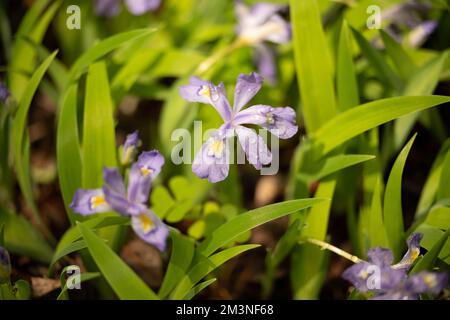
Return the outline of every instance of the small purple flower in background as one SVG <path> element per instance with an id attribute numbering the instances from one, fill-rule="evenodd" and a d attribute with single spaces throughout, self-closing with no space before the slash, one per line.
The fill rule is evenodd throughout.
<path id="1" fill-rule="evenodd" d="M 161 170 L 164 163 L 164 158 L 157 150 L 141 153 L 137 161 L 131 167 L 128 179 L 128 185 L 126 189 L 123 180 L 120 174 L 116 168 L 105 168 L 103 171 L 103 177 L 104 183 L 103 188 L 97 189 L 79 189 L 75 194 L 72 202 L 70 206 L 74 212 L 84 215 L 106 212 L 113 210 L 125 216 L 131 216 L 132 223 L 132 227 L 138 236 L 148 243 L 157 247 L 160 251 L 164 251 L 166 246 L 166 239 L 168 235 L 168 228 L 153 211 L 149 209 L 146 205 L 151 187 L 151 183 Z M 134 132 L 129 139 L 134 138 Z"/>
<path id="2" fill-rule="evenodd" d="M 272 156 L 263 138 L 254 131 L 242 125 L 253 124 L 261 126 L 280 138 L 287 139 L 295 135 L 298 130 L 295 111 L 291 107 L 277 108 L 266 105 L 257 105 L 241 110 L 257 93 L 261 88 L 263 81 L 262 77 L 256 73 L 248 75 L 241 74 L 238 78 L 234 94 L 234 104 L 232 108 L 227 98 L 223 82 L 216 86 L 210 82 L 204 81 L 196 77 L 191 77 L 189 85 L 180 86 L 180 95 L 189 102 L 198 102 L 212 105 L 218 112 L 223 119 L 224 123 L 204 144 L 194 159 L 192 167 L 194 173 L 201 178 L 206 178 L 213 183 L 224 180 L 228 176 L 230 151 L 227 141 L 236 135 L 249 161 L 256 169 L 260 169 L 272 161 Z"/>
<path id="3" fill-rule="evenodd" d="M 286 21 L 278 14 L 285 6 L 268 3 L 258 3 L 248 8 L 241 0 L 237 0 L 235 5 L 235 9 L 238 22 L 237 31 L 240 40 L 249 45 L 253 46 L 256 52 L 255 56 L 258 69 L 260 74 L 272 84 L 276 83 L 276 71 L 275 54 L 274 49 L 264 42 L 270 42 L 279 44 L 283 44 L 289 42 L 291 37 L 291 31 L 290 24 Z"/>
<path id="4" fill-rule="evenodd" d="M 127 8 L 130 13 L 137 16 L 142 15 L 148 12 L 157 10 L 160 6 L 162 0 L 123 0 Z M 121 11 L 121 6 L 122 0 L 95 0 L 95 10 L 96 14 L 100 16 L 111 17 L 117 16 Z"/>
<path id="5" fill-rule="evenodd" d="M 136 131 L 132 133 L 128 135 L 127 134 L 126 140 L 124 144 L 121 149 L 121 157 L 120 157 L 122 166 L 123 165 L 127 165 L 131 164 L 134 160 L 135 156 L 137 152 L 137 148 L 139 147 L 140 142 L 137 131 Z"/>
<path id="6" fill-rule="evenodd" d="M 5 103 L 9 97 L 10 96 L 10 92 L 4 83 L 0 81 L 0 102 Z"/>
<path id="7" fill-rule="evenodd" d="M 439 25 L 436 21 L 427 20 L 425 18 L 432 8 L 430 3 L 415 1 L 417 0 L 411 0 L 392 6 L 383 12 L 382 19 L 389 22 L 386 28 L 386 31 L 399 42 L 405 41 L 409 46 L 414 48 L 419 47 L 423 44 Z"/>
<path id="8" fill-rule="evenodd" d="M 8 251 L 2 247 L 0 247 L 0 284 L 2 284 L 8 281 L 11 273 L 11 268 L 10 257 Z"/>
<path id="9" fill-rule="evenodd" d="M 351 282 L 360 293 L 371 292 L 375 295 L 370 299 L 379 300 L 414 300 L 419 298 L 419 294 L 424 293 L 437 294 L 447 285 L 448 279 L 445 273 L 422 272 L 412 275 L 406 274 L 420 254 L 420 242 L 422 235 L 418 233 L 413 233 L 408 240 L 408 250 L 400 262 L 393 265 L 393 256 L 390 250 L 378 247 L 368 250 L 368 262 L 362 262 L 355 264 L 343 272 L 343 278 Z"/>

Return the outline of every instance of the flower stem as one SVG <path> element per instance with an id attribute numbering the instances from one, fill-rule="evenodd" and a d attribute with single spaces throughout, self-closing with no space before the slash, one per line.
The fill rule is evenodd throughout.
<path id="1" fill-rule="evenodd" d="M 219 50 L 214 54 L 200 64 L 195 73 L 201 75 L 202 75 L 208 71 L 212 66 L 229 54 L 237 49 L 242 48 L 245 44 L 246 43 L 239 38 L 233 42 L 229 45 Z"/>
<path id="2" fill-rule="evenodd" d="M 328 250 L 334 252 L 334 253 L 343 257 L 355 263 L 359 263 L 364 261 L 363 260 L 356 256 L 352 255 L 349 253 L 337 247 L 323 241 L 311 238 L 308 238 L 303 240 L 307 242 L 316 245 L 320 247 L 324 250 Z"/>

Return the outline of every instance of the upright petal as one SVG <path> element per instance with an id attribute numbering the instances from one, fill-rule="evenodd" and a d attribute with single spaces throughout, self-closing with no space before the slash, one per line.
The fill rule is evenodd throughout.
<path id="1" fill-rule="evenodd" d="M 148 199 L 152 180 L 160 173 L 161 169 L 165 162 L 164 157 L 156 150 L 143 152 L 139 157 L 137 162 L 132 165 L 129 176 L 128 188 L 128 192 L 127 196 L 129 201 L 133 203 L 145 203 Z"/>
<path id="2" fill-rule="evenodd" d="M 255 61 L 258 68 L 258 72 L 260 73 L 262 77 L 268 81 L 270 85 L 276 84 L 277 80 L 277 69 L 275 57 L 275 53 L 274 49 L 265 44 L 261 43 L 261 44 L 255 46 L 256 51 L 255 54 Z"/>
<path id="3" fill-rule="evenodd" d="M 100 16 L 111 17 L 117 16 L 120 13 L 121 9 L 121 0 L 96 0 L 95 3 L 95 10 L 96 14 Z"/>
<path id="4" fill-rule="evenodd" d="M 226 137 L 219 134 L 214 136 L 213 136 L 204 143 L 201 149 L 197 154 L 192 165 L 192 171 L 200 178 L 209 180 L 209 182 L 214 183 L 224 180 L 228 176 L 229 170 L 229 152 Z"/>
<path id="5" fill-rule="evenodd" d="M 227 99 L 224 87 L 222 83 L 218 86 L 213 85 L 211 82 L 204 81 L 196 77 L 191 77 L 189 85 L 180 86 L 179 91 L 181 97 L 190 102 L 197 102 L 212 105 L 217 111 L 221 116 L 225 122 L 229 120 L 231 116 L 231 108 Z"/>
<path id="6" fill-rule="evenodd" d="M 263 165 L 269 164 L 272 160 L 272 155 L 267 146 L 263 138 L 259 135 L 253 130 L 242 126 L 237 126 L 235 129 L 239 142 L 247 156 L 249 163 L 253 165 L 257 170 L 261 169 Z"/>
<path id="7" fill-rule="evenodd" d="M 168 228 L 152 211 L 147 209 L 143 211 L 138 215 L 132 216 L 132 227 L 135 232 L 141 239 L 150 244 L 154 246 L 162 252 L 166 250 L 166 242 L 169 232 Z"/>
<path id="8" fill-rule="evenodd" d="M 148 12 L 149 11 L 154 11 L 158 9 L 161 3 L 161 0 L 125 0 L 126 4 L 129 11 L 134 15 L 142 15 Z"/>
<path id="9" fill-rule="evenodd" d="M 131 163 L 134 159 L 140 141 L 139 140 L 138 131 L 136 131 L 132 133 L 127 135 L 126 140 L 123 146 L 122 151 L 121 158 L 121 162 L 123 165 L 127 165 Z"/>
<path id="10" fill-rule="evenodd" d="M 408 44 L 412 47 L 420 47 L 428 38 L 435 30 L 439 24 L 435 21 L 425 21 L 416 27 L 408 34 L 407 39 Z"/>
<path id="11" fill-rule="evenodd" d="M 130 205 L 127 199 L 124 185 L 123 180 L 120 174 L 116 168 L 104 168 L 103 173 L 103 178 L 104 182 L 103 191 L 105 195 L 105 198 L 108 203 L 113 209 L 115 211 L 120 213 L 124 215 L 129 215 L 129 209 Z"/>
<path id="12" fill-rule="evenodd" d="M 273 134 L 283 139 L 289 139 L 297 133 L 298 129 L 296 122 L 296 113 L 291 107 L 280 107 L 276 108 L 265 105 L 256 105 L 239 112 L 235 117 L 233 123 L 238 125 L 243 124 L 254 124 L 259 125 L 268 130 Z"/>
<path id="13" fill-rule="evenodd" d="M 70 208 L 75 212 L 82 215 L 89 215 L 97 213 L 106 212 L 111 210 L 111 208 L 107 202 L 104 193 L 102 189 L 92 189 L 88 190 L 84 189 L 78 189 L 76 192 L 70 205 Z"/>
<path id="14" fill-rule="evenodd" d="M 249 75 L 241 74 L 238 77 L 235 89 L 233 111 L 238 112 L 255 96 L 260 89 L 263 82 L 263 78 L 259 75 L 254 72 Z"/>
<path id="15" fill-rule="evenodd" d="M 420 255 L 420 242 L 422 238 L 423 235 L 419 233 L 413 233 L 409 238 L 407 241 L 408 246 L 408 250 L 407 252 L 399 263 L 395 264 L 393 267 L 397 269 L 401 269 L 408 270 Z"/>
<path id="16" fill-rule="evenodd" d="M 376 248 L 369 249 L 367 254 L 369 263 L 375 264 L 376 265 L 380 267 L 390 267 L 393 261 L 393 256 L 392 252 L 388 249 L 383 248 L 379 247 L 374 247 Z"/>

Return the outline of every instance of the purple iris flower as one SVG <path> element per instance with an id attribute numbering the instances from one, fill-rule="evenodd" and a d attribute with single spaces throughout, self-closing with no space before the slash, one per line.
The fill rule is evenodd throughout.
<path id="1" fill-rule="evenodd" d="M 11 268 L 10 257 L 8 251 L 2 247 L 0 247 L 0 284 L 4 283 L 8 281 L 11 273 Z"/>
<path id="2" fill-rule="evenodd" d="M 123 180 L 120 174 L 116 168 L 104 168 L 103 173 L 104 186 L 100 189 L 79 189 L 76 193 L 70 206 L 75 212 L 84 215 L 89 215 L 113 210 L 125 216 L 131 216 L 132 222 L 132 227 L 139 237 L 148 243 L 153 245 L 163 252 L 166 247 L 166 239 L 168 235 L 168 228 L 146 205 L 153 179 L 159 174 L 164 163 L 164 158 L 157 150 L 141 153 L 137 161 L 131 167 L 128 179 L 128 185 L 126 189 Z"/>
<path id="3" fill-rule="evenodd" d="M 122 165 L 126 165 L 131 164 L 134 160 L 135 154 L 136 156 L 137 149 L 139 146 L 140 142 L 137 131 L 127 135 L 126 140 L 123 146 L 122 145 L 121 156 L 121 161 Z"/>
<path id="4" fill-rule="evenodd" d="M 368 261 L 355 264 L 343 272 L 343 278 L 351 282 L 360 293 L 370 292 L 374 294 L 371 299 L 384 300 L 411 300 L 418 299 L 420 293 L 427 293 L 438 294 L 447 284 L 447 275 L 444 273 L 423 272 L 408 276 L 407 272 L 411 267 L 420 254 L 420 242 L 423 234 L 413 233 L 408 240 L 408 250 L 399 263 L 393 265 L 393 253 L 388 249 L 378 247 L 368 250 Z"/>
<path id="5" fill-rule="evenodd" d="M 258 3 L 248 8 L 241 0 L 236 1 L 235 9 L 238 22 L 236 31 L 241 41 L 256 48 L 255 58 L 258 68 L 260 74 L 272 84 L 276 83 L 276 74 L 275 51 L 266 42 L 281 44 L 289 42 L 291 37 L 291 31 L 290 24 L 281 17 L 278 13 L 285 7 L 270 3 Z"/>
<path id="6" fill-rule="evenodd" d="M 126 6 L 129 12 L 136 16 L 144 14 L 148 12 L 157 10 L 160 6 L 162 0 L 124 0 Z M 100 16 L 111 17 L 117 16 L 121 11 L 121 6 L 122 0 L 96 0 L 95 5 L 95 10 L 96 14 Z"/>
<path id="7" fill-rule="evenodd" d="M 5 103 L 9 97 L 10 96 L 10 92 L 4 83 L 0 81 L 0 102 L 1 102 Z"/>
<path id="8" fill-rule="evenodd" d="M 430 3 L 422 2 L 415 0 L 411 0 L 393 6 L 383 12 L 382 19 L 389 22 L 386 29 L 386 31 L 400 43 L 404 38 L 411 47 L 420 47 L 436 29 L 438 25 L 437 21 L 426 20 L 425 18 L 431 10 L 432 6 Z M 406 34 L 402 33 L 406 30 Z"/>
<path id="9" fill-rule="evenodd" d="M 243 110 L 244 106 L 255 96 L 262 86 L 263 78 L 255 72 L 249 75 L 240 74 L 238 78 L 234 94 L 234 104 L 232 108 L 227 98 L 223 82 L 217 86 L 207 81 L 202 80 L 196 77 L 191 77 L 189 85 L 180 86 L 180 95 L 189 102 L 198 102 L 212 105 L 222 117 L 224 123 L 204 144 L 194 159 L 192 167 L 194 173 L 201 178 L 206 178 L 213 183 L 224 180 L 228 176 L 230 150 L 228 141 L 236 135 L 246 155 L 248 160 L 256 169 L 260 169 L 272 161 L 272 156 L 263 138 L 254 131 L 242 125 L 249 124 L 259 125 L 282 139 L 287 139 L 295 135 L 298 129 L 296 122 L 296 113 L 291 107 L 276 108 L 266 105 L 255 105 Z"/>

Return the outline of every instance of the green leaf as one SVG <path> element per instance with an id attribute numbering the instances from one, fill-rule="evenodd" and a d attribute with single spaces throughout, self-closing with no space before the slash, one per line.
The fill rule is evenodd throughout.
<path id="1" fill-rule="evenodd" d="M 87 247 L 85 241 L 83 240 L 79 240 L 74 242 L 68 244 L 68 245 L 61 248 L 53 254 L 53 257 L 51 262 L 50 263 L 48 274 L 52 275 L 53 271 L 53 267 L 56 262 L 67 255 L 81 250 Z"/>
<path id="2" fill-rule="evenodd" d="M 34 217 L 43 230 L 44 226 L 40 221 L 38 210 L 34 201 L 32 186 L 29 173 L 29 144 L 28 135 L 26 131 L 27 118 L 33 97 L 37 91 L 38 87 L 48 68 L 58 52 L 54 52 L 38 68 L 31 78 L 24 92 L 23 97 L 20 101 L 17 112 L 13 121 L 12 132 L 12 143 L 15 167 L 19 185 L 28 205 L 31 207 Z"/>
<path id="3" fill-rule="evenodd" d="M 170 234 L 172 241 L 172 252 L 171 257 L 163 282 L 159 291 L 157 295 L 163 299 L 169 295 L 171 290 L 176 286 L 186 273 L 189 267 L 194 256 L 194 242 L 190 239 L 188 237 L 184 236 L 175 230 L 171 230 Z"/>
<path id="4" fill-rule="evenodd" d="M 129 41 L 134 41 L 142 37 L 149 35 L 157 29 L 139 29 L 137 30 L 129 31 L 117 34 L 110 37 L 106 39 L 101 41 L 91 48 L 86 51 L 83 55 L 79 57 L 70 70 L 68 78 L 69 83 L 78 78 L 85 70 L 89 66 L 94 62 L 115 49 L 119 47 L 125 43 Z"/>
<path id="5" fill-rule="evenodd" d="M 101 276 L 101 274 L 96 272 L 86 272 L 80 274 L 80 283 L 82 283 L 90 280 L 95 279 Z M 67 283 L 64 283 L 64 285 L 60 293 L 57 298 L 57 300 L 68 300 L 68 290 Z"/>
<path id="6" fill-rule="evenodd" d="M 11 53 L 11 60 L 9 66 L 11 70 L 19 70 L 22 72 L 9 72 L 9 83 L 12 94 L 17 101 L 21 101 L 27 87 L 29 78 L 24 74 L 31 73 L 35 65 L 36 55 L 36 50 L 24 38 L 30 39 L 35 43 L 40 44 L 48 27 L 62 1 L 56 1 L 45 10 L 51 0 L 39 0 L 34 4 L 23 19 L 16 34 Z"/>
<path id="7" fill-rule="evenodd" d="M 15 296 L 17 300 L 29 300 L 31 295 L 31 291 L 30 284 L 26 281 L 21 279 L 14 283 Z"/>
<path id="8" fill-rule="evenodd" d="M 340 171 L 344 169 L 355 165 L 361 163 L 371 160 L 375 158 L 375 156 L 369 155 L 339 155 L 335 156 L 327 157 L 323 162 L 319 163 L 319 168 L 311 172 L 299 173 L 298 178 L 304 181 L 309 181 L 320 180 L 324 178 Z"/>
<path id="9" fill-rule="evenodd" d="M 172 293 L 170 298 L 176 300 L 180 299 L 184 299 L 189 292 L 192 287 L 202 279 L 218 267 L 239 254 L 252 249 L 260 246 L 258 245 L 251 244 L 247 245 L 242 245 L 230 248 L 222 251 L 213 255 L 208 258 L 203 257 L 203 259 L 192 267 L 189 270 Z"/>
<path id="10" fill-rule="evenodd" d="M 448 56 L 448 52 L 443 54 L 431 60 L 423 66 L 418 69 L 409 79 L 403 92 L 402 95 L 406 96 L 419 95 L 429 95 L 433 93 L 438 83 L 445 62 Z M 420 113 L 416 113 L 397 119 L 394 124 L 394 144 L 395 150 L 399 150 L 400 148 L 405 142 Z"/>
<path id="11" fill-rule="evenodd" d="M 450 235 L 450 229 L 448 229 L 435 244 L 432 249 L 427 252 L 415 265 L 411 271 L 411 275 L 425 270 L 430 270 L 432 269 L 439 254 L 444 246 Z"/>
<path id="12" fill-rule="evenodd" d="M 77 94 L 78 88 L 77 84 L 72 84 L 61 98 L 57 131 L 56 148 L 59 183 L 61 191 L 67 214 L 72 225 L 76 222 L 76 217 L 72 210 L 69 206 L 77 189 L 81 187 L 82 166 L 81 161 L 81 150 L 79 141 L 77 111 Z"/>
<path id="13" fill-rule="evenodd" d="M 274 204 L 248 211 L 233 218 L 218 228 L 209 236 L 205 240 L 199 244 L 198 249 L 203 255 L 208 256 L 210 255 L 218 249 L 237 238 L 246 232 L 260 225 L 275 219 L 309 208 L 327 200 L 324 199 L 301 199 L 299 200 L 293 200 Z"/>
<path id="14" fill-rule="evenodd" d="M 290 6 L 291 20 L 292 24 L 295 65 L 302 99 L 302 110 L 305 120 L 305 124 L 309 133 L 313 133 L 322 125 L 336 114 L 336 106 L 333 79 L 333 72 L 331 59 L 324 31 L 322 27 L 320 14 L 318 4 L 316 0 L 302 0 L 304 1 L 290 0 Z"/>
<path id="15" fill-rule="evenodd" d="M 140 279 L 128 265 L 123 262 L 105 242 L 86 226 L 80 223 L 78 226 L 83 237 L 87 245 L 88 250 L 103 276 L 121 300 L 153 300 L 158 299 L 157 295 Z"/>
<path id="16" fill-rule="evenodd" d="M 439 187 L 437 191 L 437 200 L 445 199 L 446 198 L 450 198 L 450 151 L 448 151 L 443 161 L 441 174 L 439 182 Z"/>
<path id="17" fill-rule="evenodd" d="M 380 180 L 378 180 L 373 193 L 372 202 L 370 210 L 368 233 L 369 231 L 370 248 L 377 247 L 375 246 L 387 247 L 388 244 L 386 232 L 386 229 L 383 222 L 383 212 L 381 199 L 382 193 L 382 184 Z"/>
<path id="18" fill-rule="evenodd" d="M 383 212 L 384 216 L 384 224 L 386 228 L 386 233 L 390 249 L 392 250 L 396 259 L 399 259 L 404 246 L 404 225 L 403 221 L 402 198 L 401 194 L 402 190 L 402 177 L 405 165 L 408 155 L 416 137 L 416 135 L 414 135 L 400 153 L 395 162 L 390 173 L 386 187 L 384 198 L 384 208 Z"/>
<path id="19" fill-rule="evenodd" d="M 353 34 L 364 56 L 365 56 L 372 66 L 374 71 L 378 74 L 378 76 L 383 83 L 387 84 L 398 91 L 400 91 L 402 87 L 402 81 L 397 75 L 385 61 L 381 53 L 376 50 L 365 38 L 363 35 L 356 30 L 352 28 Z"/>
<path id="20" fill-rule="evenodd" d="M 102 175 L 102 171 L 104 167 L 117 167 L 113 107 L 110 95 L 107 71 L 106 66 L 104 62 L 98 62 L 90 65 L 86 86 L 86 95 L 84 111 L 83 130 L 83 139 L 82 158 L 83 162 L 82 179 L 82 184 L 84 188 L 94 188 L 101 187 L 103 182 Z"/>
<path id="21" fill-rule="evenodd" d="M 184 300 L 190 300 L 197 295 L 206 288 L 215 282 L 216 282 L 217 278 L 212 278 L 214 279 L 207 280 L 203 282 L 200 283 L 193 288 L 185 295 Z"/>
<path id="22" fill-rule="evenodd" d="M 399 74 L 403 79 L 409 79 L 414 72 L 416 68 L 414 63 L 408 54 L 401 45 L 382 29 L 380 29 L 380 34 L 382 39 L 385 46 L 386 51 L 388 55 L 391 59 Z"/>
<path id="23" fill-rule="evenodd" d="M 323 153 L 327 153 L 354 137 L 366 131 L 397 118 L 408 114 L 414 112 L 427 109 L 450 101 L 450 97 L 444 96 L 418 96 L 416 97 L 399 97 L 384 99 L 364 104 L 349 110 L 338 115 L 321 127 L 312 137 Z"/>
<path id="24" fill-rule="evenodd" d="M 342 25 L 339 40 L 337 63 L 337 81 L 336 79 L 337 87 L 337 93 L 339 110 L 344 111 L 360 104 L 358 88 L 355 67 L 353 61 L 352 38 L 346 21 L 344 21 Z"/>
<path id="25" fill-rule="evenodd" d="M 424 223 L 428 225 L 436 227 L 441 229 L 446 230 L 450 229 L 450 203 L 448 199 L 445 205 L 440 203 L 436 204 L 433 208 L 431 208 L 429 213 L 428 214 Z"/>

